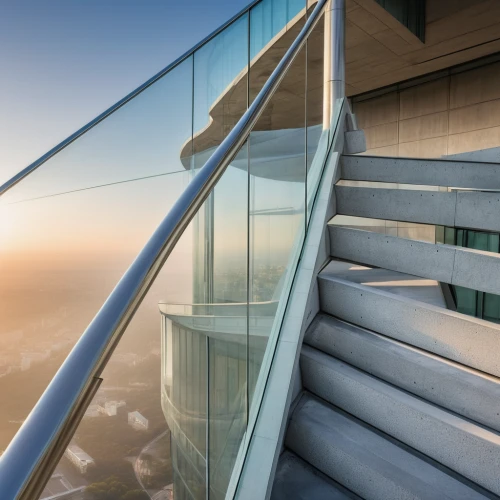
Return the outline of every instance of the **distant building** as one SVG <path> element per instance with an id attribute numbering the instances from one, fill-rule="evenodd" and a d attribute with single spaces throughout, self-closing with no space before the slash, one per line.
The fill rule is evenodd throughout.
<path id="1" fill-rule="evenodd" d="M 66 450 L 65 454 L 68 459 L 79 469 L 82 474 L 86 473 L 89 466 L 95 465 L 95 461 L 85 452 L 81 448 L 75 444 L 70 444 Z"/>
<path id="2" fill-rule="evenodd" d="M 137 411 L 132 412 L 128 413 L 128 424 L 130 425 L 137 430 L 147 430 L 149 425 L 148 419 L 147 419 Z"/>
<path id="3" fill-rule="evenodd" d="M 45 487 L 39 500 L 83 500 L 84 494 L 85 486 L 74 488 L 64 475 L 56 471 L 51 477 Z"/>
<path id="4" fill-rule="evenodd" d="M 99 412 L 104 415 L 107 416 L 116 416 L 117 414 L 117 409 L 126 405 L 126 401 L 106 401 L 104 404 L 99 406 Z"/>

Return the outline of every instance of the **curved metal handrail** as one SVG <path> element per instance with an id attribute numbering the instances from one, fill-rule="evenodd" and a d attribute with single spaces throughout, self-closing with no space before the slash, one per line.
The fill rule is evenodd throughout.
<path id="1" fill-rule="evenodd" d="M 187 227 L 246 140 L 318 21 L 329 0 L 319 0 L 301 31 L 271 75 L 253 103 L 188 186 L 119 282 L 77 343 L 0 459 L 0 478 L 1 498 L 7 500 L 15 499 L 30 500 L 38 498 L 62 455 L 101 382 L 100 376 L 121 337 L 172 250 Z"/>

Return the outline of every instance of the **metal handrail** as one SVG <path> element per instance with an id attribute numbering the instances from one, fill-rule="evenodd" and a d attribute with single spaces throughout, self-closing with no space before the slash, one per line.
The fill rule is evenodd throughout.
<path id="1" fill-rule="evenodd" d="M 320 18 L 329 0 L 319 0 L 298 36 L 292 44 L 252 104 L 188 186 L 119 282 L 66 359 L 30 414 L 0 459 L 0 491 L 2 500 L 20 499 L 31 500 L 39 497 L 74 433 L 101 381 L 100 376 L 125 330 L 165 262 L 181 236 L 248 137 Z"/>

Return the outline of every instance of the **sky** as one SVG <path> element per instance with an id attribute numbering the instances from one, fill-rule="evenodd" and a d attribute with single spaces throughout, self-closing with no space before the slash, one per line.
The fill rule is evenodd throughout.
<path id="1" fill-rule="evenodd" d="M 39 168 L 0 199 L 0 259 L 10 262 L 40 257 L 56 265 L 63 256 L 78 263 L 84 255 L 136 255 L 189 182 L 190 176 L 180 158 L 180 147 L 191 137 L 193 117 L 196 130 L 208 123 L 210 102 L 207 97 L 207 89 L 219 93 L 246 68 L 247 46 L 237 41 L 248 39 L 247 22 L 243 19 L 233 24 L 217 42 L 199 53 L 193 86 L 192 61 L 186 61 Z M 161 70 L 246 6 L 250 0 L 0 0 L 0 185 Z M 259 204 L 262 199 L 288 208 L 293 197 L 284 188 L 280 197 L 266 196 L 274 190 L 271 182 L 258 187 L 259 196 L 253 209 L 277 207 Z M 299 11 L 305 0 L 281 0 L 275 30 L 287 22 L 286 13 Z M 218 199 L 225 200 L 224 210 L 238 198 L 238 191 L 229 181 L 219 187 Z M 246 221 L 246 215 L 234 210 L 225 220 L 226 234 L 239 234 L 229 229 Z M 258 21 L 253 36 L 265 44 L 275 32 L 266 28 L 260 33 Z M 237 243 L 226 237 L 225 248 L 234 249 Z M 234 184 L 247 190 L 245 177 Z M 195 103 L 194 113 L 191 107 L 193 95 Z"/>
<path id="2" fill-rule="evenodd" d="M 166 66 L 247 5 L 251 0 L 0 0 L 0 184 L 36 159 Z"/>

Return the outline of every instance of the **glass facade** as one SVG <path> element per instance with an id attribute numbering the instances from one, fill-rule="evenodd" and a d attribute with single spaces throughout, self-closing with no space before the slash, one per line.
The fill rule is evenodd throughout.
<path id="1" fill-rule="evenodd" d="M 323 128 L 324 25 L 322 19 L 289 70 L 249 137 L 192 223 L 192 272 L 185 274 L 193 283 L 193 300 L 186 305 L 168 301 L 161 304 L 163 372 L 162 392 L 163 408 L 175 443 L 178 466 L 174 464 L 174 495 L 190 499 L 225 498 L 235 465 L 244 457 L 251 424 L 256 417 L 306 229 L 308 217 L 320 179 L 328 146 L 329 131 Z M 304 24 L 307 15 L 304 1 L 264 0 L 194 55 L 194 111 L 192 175 L 201 167 L 255 97 Z"/>

